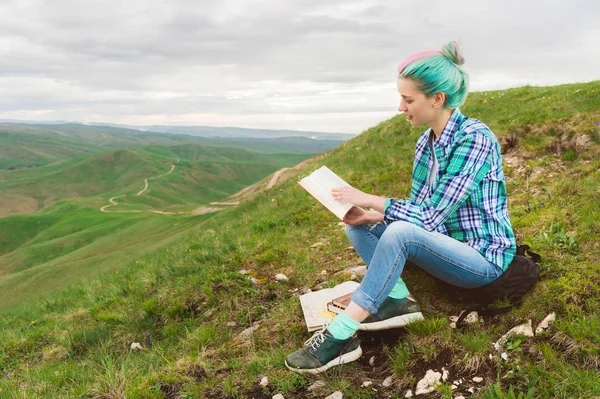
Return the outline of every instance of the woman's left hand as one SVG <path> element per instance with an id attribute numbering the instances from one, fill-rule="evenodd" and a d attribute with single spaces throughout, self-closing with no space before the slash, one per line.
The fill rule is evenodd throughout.
<path id="1" fill-rule="evenodd" d="M 344 201 L 354 205 L 368 207 L 369 205 L 370 195 L 363 192 L 355 188 L 346 186 L 347 187 L 332 188 L 331 192 L 335 200 Z"/>

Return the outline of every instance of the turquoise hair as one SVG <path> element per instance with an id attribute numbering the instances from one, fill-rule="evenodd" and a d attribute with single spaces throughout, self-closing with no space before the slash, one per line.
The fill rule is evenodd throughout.
<path id="1" fill-rule="evenodd" d="M 420 58 L 408 64 L 399 74 L 399 78 L 407 78 L 415 81 L 419 90 L 423 92 L 428 98 L 439 92 L 443 92 L 446 96 L 445 107 L 452 108 L 456 108 L 462 105 L 465 101 L 468 93 L 469 79 L 467 74 L 462 67 L 464 60 L 461 54 L 457 42 L 453 41 L 445 45 L 442 49 L 441 53 L 433 54 Z"/>

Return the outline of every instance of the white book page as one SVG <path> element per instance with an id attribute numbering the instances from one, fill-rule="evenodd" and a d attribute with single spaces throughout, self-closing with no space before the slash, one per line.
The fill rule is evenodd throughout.
<path id="1" fill-rule="evenodd" d="M 341 220 L 342 220 L 344 216 L 353 205 L 347 202 L 335 200 L 331 193 L 331 189 L 345 186 L 350 187 L 350 185 L 324 165 L 322 167 L 316 170 L 308 176 L 300 180 L 299 184 Z"/>
<path id="2" fill-rule="evenodd" d="M 336 314 L 327 310 L 327 303 L 333 299 L 342 295 L 355 291 L 360 283 L 353 281 L 348 281 L 331 288 L 325 289 L 305 294 L 299 297 L 308 331 L 314 331 L 320 329 L 325 324 L 331 322 Z"/>

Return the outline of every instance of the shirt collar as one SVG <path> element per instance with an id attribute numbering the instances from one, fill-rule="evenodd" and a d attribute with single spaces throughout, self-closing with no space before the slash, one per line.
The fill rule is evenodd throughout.
<path id="1" fill-rule="evenodd" d="M 464 117 L 460 111 L 459 108 L 455 108 L 442 133 L 436 142 L 433 144 L 437 146 L 442 146 L 446 147 L 451 143 L 454 135 L 459 129 L 462 124 Z M 431 128 L 429 130 L 430 140 L 433 141 L 434 132 Z"/>

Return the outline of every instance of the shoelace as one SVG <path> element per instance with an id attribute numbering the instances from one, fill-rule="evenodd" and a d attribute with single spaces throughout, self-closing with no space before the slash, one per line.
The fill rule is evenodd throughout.
<path id="1" fill-rule="evenodd" d="M 327 327 L 327 325 L 323 325 L 322 329 L 314 333 L 312 337 L 305 341 L 304 346 L 308 347 L 309 346 L 314 350 L 316 350 L 325 340 L 325 338 L 324 333 Z"/>

